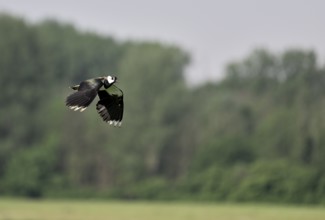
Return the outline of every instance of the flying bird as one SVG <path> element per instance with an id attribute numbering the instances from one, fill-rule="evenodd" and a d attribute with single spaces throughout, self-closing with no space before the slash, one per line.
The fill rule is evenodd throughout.
<path id="1" fill-rule="evenodd" d="M 117 77 L 113 76 L 109 76 L 105 77 L 99 77 L 90 79 L 83 81 L 78 85 L 72 86 L 70 88 L 77 91 L 66 98 L 66 106 L 73 110 L 82 112 L 90 105 L 98 94 L 99 100 L 96 105 L 97 111 L 103 120 L 111 125 L 117 126 L 121 126 L 123 117 L 124 106 L 123 97 L 123 91 L 113 84 L 115 84 L 117 80 Z"/>

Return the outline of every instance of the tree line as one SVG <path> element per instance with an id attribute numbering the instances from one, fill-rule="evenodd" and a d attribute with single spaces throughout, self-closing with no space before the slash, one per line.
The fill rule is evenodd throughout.
<path id="1" fill-rule="evenodd" d="M 299 203 L 325 203 L 325 119 L 323 115 L 325 108 L 325 69 L 318 62 L 315 52 L 306 50 L 292 49 L 277 54 L 264 49 L 256 49 L 243 60 L 235 61 L 226 66 L 223 79 L 217 82 L 211 82 L 195 87 L 188 86 L 184 79 L 184 70 L 190 61 L 190 56 L 179 47 L 155 42 L 119 41 L 111 37 L 77 30 L 73 26 L 49 20 L 36 24 L 31 24 L 20 18 L 0 14 L 0 88 L 0 195 L 36 197 L 61 197 L 137 199 L 177 199 L 223 201 L 257 201 Z M 125 93 L 125 116 L 121 129 L 111 127 L 101 121 L 93 105 L 82 113 L 73 112 L 64 106 L 65 97 L 72 92 L 68 87 L 85 79 L 108 74 L 119 77 L 119 86 Z"/>

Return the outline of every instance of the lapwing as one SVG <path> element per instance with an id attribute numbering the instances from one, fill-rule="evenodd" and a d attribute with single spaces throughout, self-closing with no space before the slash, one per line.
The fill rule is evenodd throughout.
<path id="1" fill-rule="evenodd" d="M 99 100 L 96 105 L 97 111 L 103 120 L 111 125 L 117 126 L 121 126 L 123 117 L 124 106 L 123 95 L 123 91 L 116 86 L 117 77 L 113 76 L 109 76 L 105 77 L 99 77 L 82 81 L 79 85 L 71 86 L 72 89 L 77 91 L 66 98 L 66 106 L 73 110 L 82 112 L 90 105 L 98 94 Z"/>

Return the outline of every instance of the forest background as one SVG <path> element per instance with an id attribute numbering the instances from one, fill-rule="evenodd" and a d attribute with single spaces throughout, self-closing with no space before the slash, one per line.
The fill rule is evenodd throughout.
<path id="1" fill-rule="evenodd" d="M 49 20 L 31 25 L 22 19 L 3 14 L 0 17 L 0 185 L 0 195 L 53 198 L 105 198 L 161 200 L 252 201 L 295 203 L 325 203 L 325 118 L 323 114 L 325 107 L 325 67 L 320 65 L 315 52 L 295 48 L 277 54 L 262 48 L 254 50 L 246 58 L 229 63 L 225 68 L 223 78 L 217 82 L 210 82 L 194 87 L 187 85 L 183 73 L 190 60 L 189 54 L 177 46 L 157 42 L 119 41 L 111 37 L 78 30 L 71 25 Z M 68 87 L 85 79 L 111 74 L 119 78 L 119 86 L 125 93 L 125 113 L 122 128 L 114 128 L 102 122 L 93 105 L 82 113 L 74 112 L 65 107 L 65 97 L 72 92 Z"/>

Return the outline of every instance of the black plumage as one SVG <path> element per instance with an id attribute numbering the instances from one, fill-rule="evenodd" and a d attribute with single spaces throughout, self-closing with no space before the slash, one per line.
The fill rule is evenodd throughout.
<path id="1" fill-rule="evenodd" d="M 66 100 L 66 105 L 71 109 L 76 111 L 78 110 L 83 111 L 90 105 L 98 94 L 99 100 L 96 105 L 97 111 L 104 121 L 112 125 L 117 126 L 121 126 L 123 115 L 124 107 L 123 94 L 122 90 L 115 86 L 114 84 L 118 78 L 111 76 L 106 77 L 100 77 L 86 80 L 77 85 L 70 87 L 73 89 L 78 91 L 68 96 Z M 104 89 L 100 88 L 104 87 Z"/>

